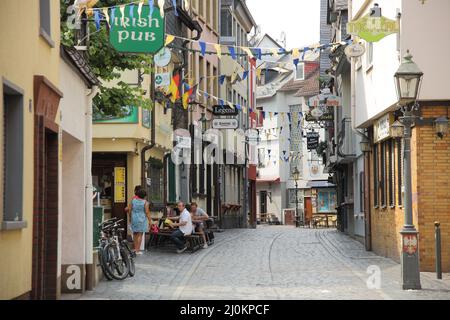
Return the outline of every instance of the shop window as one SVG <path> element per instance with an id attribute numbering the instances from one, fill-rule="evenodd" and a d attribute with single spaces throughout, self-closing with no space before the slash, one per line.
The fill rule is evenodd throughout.
<path id="1" fill-rule="evenodd" d="M 365 205 L 364 201 L 365 189 L 365 176 L 364 172 L 360 172 L 359 177 L 359 193 L 360 211 L 361 213 L 365 212 Z"/>
<path id="2" fill-rule="evenodd" d="M 164 181 L 163 176 L 164 172 L 163 167 L 163 163 L 161 160 L 150 158 L 147 164 L 147 168 L 148 172 L 147 173 L 148 195 L 148 199 L 151 203 L 156 204 L 162 204 L 164 201 Z"/>
<path id="3" fill-rule="evenodd" d="M 3 85 L 3 108 L 4 112 L 3 117 L 3 171 L 3 186 L 4 190 L 3 197 L 3 225 L 10 222 L 15 223 L 23 222 L 23 167 L 24 117 L 23 94 L 7 85 Z"/>
<path id="4" fill-rule="evenodd" d="M 398 138 L 397 145 L 397 169 L 398 183 L 397 181 L 398 205 L 399 207 L 403 206 L 403 195 L 402 191 L 403 185 L 403 151 L 403 147 L 402 140 Z"/>
<path id="5" fill-rule="evenodd" d="M 396 206 L 395 205 L 395 194 L 394 181 L 395 177 L 394 176 L 394 172 L 395 146 L 393 140 L 390 140 L 388 143 L 389 152 L 388 155 L 389 164 L 388 171 L 388 178 L 389 198 L 389 204 L 391 208 Z"/>
<path id="6" fill-rule="evenodd" d="M 373 194 L 374 202 L 374 206 L 376 209 L 379 205 L 379 174 L 378 176 L 379 168 L 379 167 L 378 146 L 379 145 L 374 145 L 373 154 L 373 171 L 374 191 L 374 196 Z"/>
<path id="7" fill-rule="evenodd" d="M 381 179 L 380 183 L 381 195 L 381 205 L 384 209 L 387 205 L 387 192 L 386 183 L 387 173 L 386 168 L 387 164 L 386 159 L 386 142 L 381 143 L 381 167 L 380 165 L 381 173 Z"/>

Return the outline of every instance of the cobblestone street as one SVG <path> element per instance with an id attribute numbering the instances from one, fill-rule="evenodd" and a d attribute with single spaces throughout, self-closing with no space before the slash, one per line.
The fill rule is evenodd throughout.
<path id="1" fill-rule="evenodd" d="M 365 251 L 363 245 L 334 230 L 297 229 L 289 227 L 260 227 L 255 230 L 230 230 L 216 234 L 216 243 L 211 247 L 193 254 L 178 255 L 171 251 L 153 251 L 137 258 L 137 275 L 122 282 L 110 282 L 102 281 L 95 290 L 80 297 L 63 297 L 67 299 L 79 298 L 84 299 L 191 299 L 195 300 L 208 299 L 326 299 L 450 299 L 450 275 L 444 275 L 444 281 L 437 281 L 434 274 L 422 274 L 422 291 L 401 291 L 400 265 L 389 259 L 380 257 Z M 367 281 L 371 275 L 367 272 L 376 266 L 381 269 L 381 289 L 368 289 Z"/>

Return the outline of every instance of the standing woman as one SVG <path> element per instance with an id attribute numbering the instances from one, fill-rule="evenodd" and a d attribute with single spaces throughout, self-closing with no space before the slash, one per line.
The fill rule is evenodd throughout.
<path id="1" fill-rule="evenodd" d="M 131 229 L 133 233 L 134 250 L 136 254 L 143 254 L 140 251 L 142 240 L 143 234 L 150 231 L 149 230 L 152 223 L 150 211 L 150 206 L 149 202 L 145 200 L 147 194 L 144 189 L 139 189 L 136 193 L 136 197 L 132 200 L 129 206 L 128 215 L 128 221 L 131 226 Z"/>

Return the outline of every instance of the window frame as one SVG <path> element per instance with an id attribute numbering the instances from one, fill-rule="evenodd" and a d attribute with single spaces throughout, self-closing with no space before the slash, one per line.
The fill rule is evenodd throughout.
<path id="1" fill-rule="evenodd" d="M 394 172 L 395 160 L 395 145 L 392 139 L 388 141 L 388 150 L 389 148 L 388 157 L 389 164 L 388 173 L 388 184 L 389 204 L 390 208 L 394 208 L 395 206 L 395 176 Z"/>
<path id="2" fill-rule="evenodd" d="M 39 0 L 39 34 L 47 43 L 51 48 L 55 48 L 55 43 L 52 38 L 51 29 L 52 26 L 51 21 L 51 1 L 49 0 Z"/>
<path id="3" fill-rule="evenodd" d="M 387 167 L 386 146 L 386 141 L 385 141 L 381 143 L 381 152 L 380 156 L 381 156 L 380 162 L 381 166 L 380 167 L 381 171 L 380 172 L 381 178 L 380 182 L 381 198 L 381 208 L 384 208 L 383 209 L 387 207 L 387 189 L 386 185 L 387 177 L 387 172 L 386 167 Z"/>
<path id="4" fill-rule="evenodd" d="M 373 164 L 372 168 L 373 172 L 374 179 L 373 177 L 374 189 L 374 198 L 373 196 L 374 203 L 374 208 L 378 208 L 380 203 L 379 194 L 379 174 L 378 176 L 379 170 L 379 159 L 378 154 L 379 156 L 378 148 L 378 144 L 375 144 L 373 150 Z"/>
<path id="5" fill-rule="evenodd" d="M 304 81 L 305 79 L 305 64 L 303 62 L 299 62 L 297 65 L 295 72 L 295 80 L 298 81 Z M 299 67 L 302 67 L 303 71 L 302 72 L 302 77 L 298 77 L 298 73 Z"/>

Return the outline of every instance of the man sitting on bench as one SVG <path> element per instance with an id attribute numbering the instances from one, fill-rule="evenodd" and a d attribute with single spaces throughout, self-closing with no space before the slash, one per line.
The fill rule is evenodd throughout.
<path id="1" fill-rule="evenodd" d="M 199 233 L 202 237 L 204 242 L 203 249 L 207 249 L 208 245 L 205 233 L 204 231 L 206 222 L 209 218 L 208 214 L 202 209 L 198 207 L 197 203 L 193 202 L 191 204 L 191 212 L 193 224 L 195 225 L 195 231 Z"/>
<path id="2" fill-rule="evenodd" d="M 185 236 L 190 236 L 193 231 L 193 226 L 192 222 L 191 215 L 185 206 L 184 202 L 179 202 L 177 207 L 181 214 L 178 220 L 178 223 L 171 223 L 170 226 L 172 228 L 179 227 L 179 229 L 173 231 L 170 237 L 175 244 L 177 248 L 177 253 L 181 254 L 187 250 Z"/>

